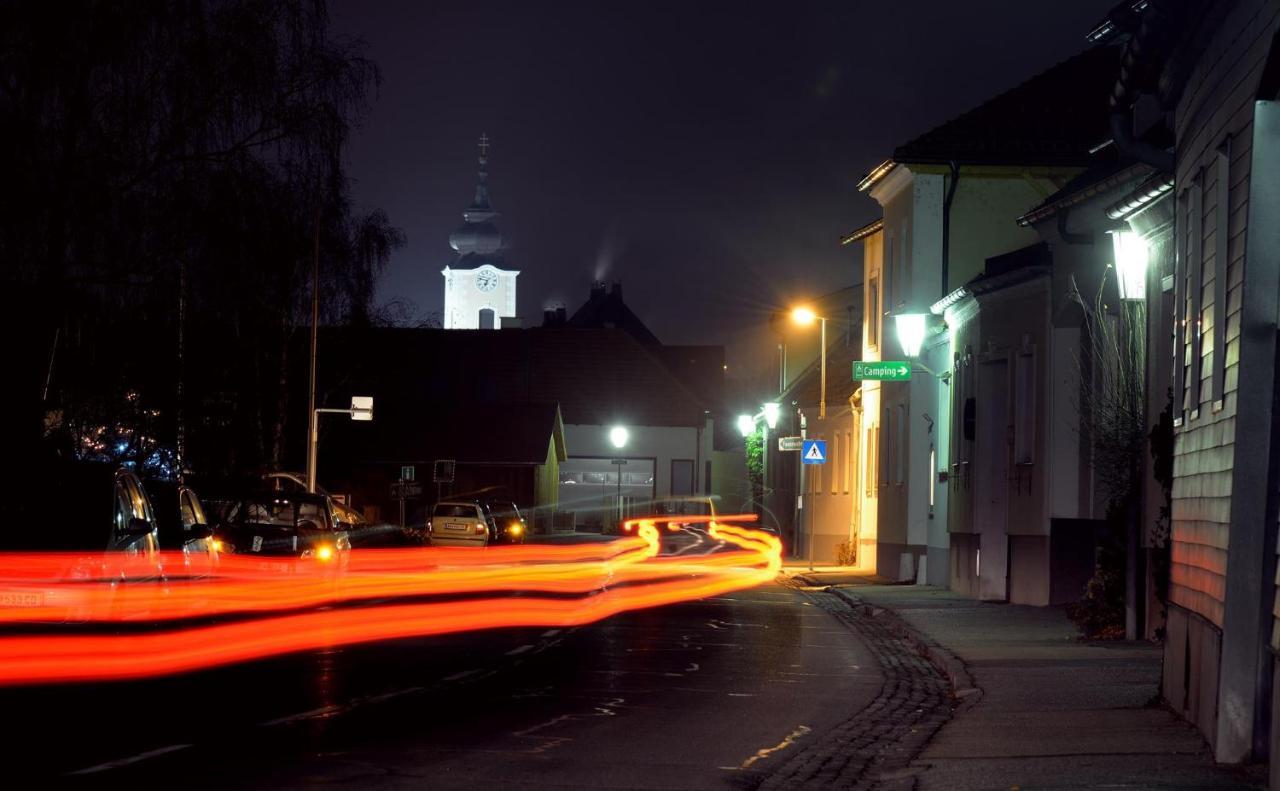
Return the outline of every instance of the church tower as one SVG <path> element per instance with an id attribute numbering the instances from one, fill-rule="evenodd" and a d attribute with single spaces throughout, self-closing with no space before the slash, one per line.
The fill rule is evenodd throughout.
<path id="1" fill-rule="evenodd" d="M 463 213 L 464 223 L 450 235 L 450 246 L 458 254 L 453 264 L 441 270 L 445 280 L 443 323 L 444 329 L 496 329 L 501 327 L 501 319 L 517 317 L 516 281 L 519 271 L 504 269 L 503 239 L 494 222 L 499 214 L 491 208 L 487 186 L 487 166 L 489 139 L 483 133 L 479 140 L 479 166 L 478 181 L 473 202 Z"/>

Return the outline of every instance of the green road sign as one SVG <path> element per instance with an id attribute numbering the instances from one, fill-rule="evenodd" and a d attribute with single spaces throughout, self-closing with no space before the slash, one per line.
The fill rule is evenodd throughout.
<path id="1" fill-rule="evenodd" d="M 852 379 L 856 381 L 869 380 L 894 381 L 905 381 L 911 379 L 911 365 L 904 361 L 853 361 Z"/>

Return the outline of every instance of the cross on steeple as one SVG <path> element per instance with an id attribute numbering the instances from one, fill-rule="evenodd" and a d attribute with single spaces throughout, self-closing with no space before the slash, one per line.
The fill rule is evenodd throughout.
<path id="1" fill-rule="evenodd" d="M 490 140 L 484 132 L 479 139 L 479 147 L 481 159 L 487 159 L 487 152 L 490 145 Z"/>

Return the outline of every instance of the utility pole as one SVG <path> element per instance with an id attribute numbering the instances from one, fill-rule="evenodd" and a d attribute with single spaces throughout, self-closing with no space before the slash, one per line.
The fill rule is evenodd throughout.
<path id="1" fill-rule="evenodd" d="M 308 492 L 315 493 L 317 485 L 316 477 L 319 416 L 316 410 L 317 376 L 318 317 L 319 311 L 319 255 L 320 233 L 320 210 L 317 206 L 315 213 L 313 244 L 313 285 L 310 347 L 310 369 L 308 415 L 309 425 L 308 444 L 307 479 Z"/>

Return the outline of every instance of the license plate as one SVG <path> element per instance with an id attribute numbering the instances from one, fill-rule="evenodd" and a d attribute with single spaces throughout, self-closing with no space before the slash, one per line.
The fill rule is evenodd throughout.
<path id="1" fill-rule="evenodd" d="M 251 551 L 256 552 L 260 552 L 262 548 L 263 544 L 263 538 L 260 536 L 253 536 L 252 542 Z"/>
<path id="2" fill-rule="evenodd" d="M 468 529 L 469 525 L 464 524 L 446 523 L 445 526 L 446 530 L 457 531 L 464 531 Z"/>
<path id="3" fill-rule="evenodd" d="M 281 562 L 260 562 L 257 567 L 259 570 L 263 570 L 277 572 L 287 572 L 291 571 L 291 567 L 289 563 Z"/>
<path id="4" fill-rule="evenodd" d="M 16 591 L 5 591 L 0 593 L 0 607 L 25 608 L 43 607 L 44 603 L 44 592 Z"/>

